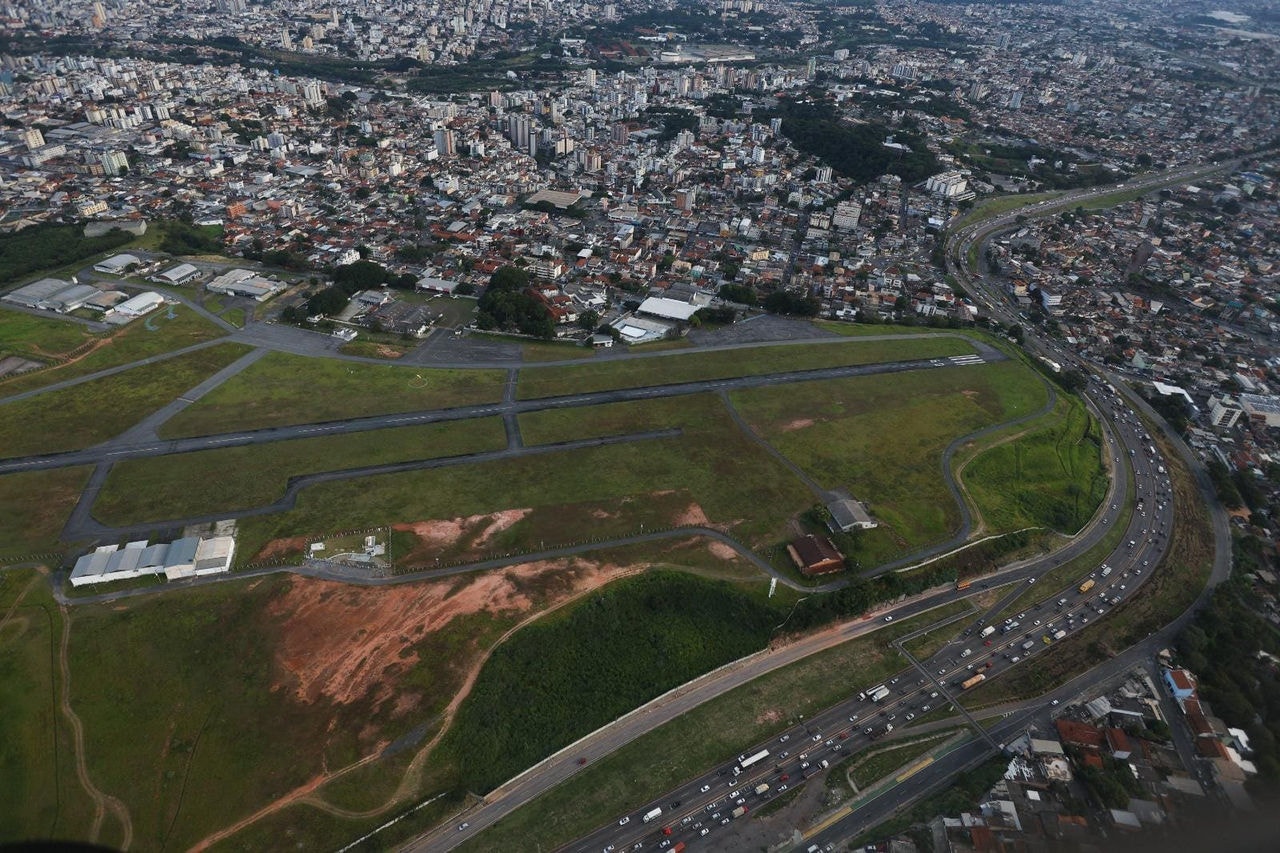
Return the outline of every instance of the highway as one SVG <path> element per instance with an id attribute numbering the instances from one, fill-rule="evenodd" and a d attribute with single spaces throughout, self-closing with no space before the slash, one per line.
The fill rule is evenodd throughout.
<path id="1" fill-rule="evenodd" d="M 567 848 L 574 851 L 660 847 L 665 841 L 684 841 L 691 848 L 731 830 L 722 823 L 740 803 L 751 809 L 803 782 L 805 773 L 863 747 L 885 734 L 885 725 L 900 728 L 912 718 L 949 707 L 962 682 L 980 673 L 986 678 L 1047 653 L 1057 631 L 1072 633 L 1096 620 L 1134 591 L 1162 557 L 1172 516 L 1168 481 L 1141 425 L 1108 390 L 1099 386 L 1101 412 L 1116 423 L 1103 434 L 1117 471 L 1125 469 L 1124 456 L 1134 469 L 1135 485 L 1146 509 L 1134 511 L 1118 552 L 1095 571 L 1094 587 L 1082 594 L 1077 583 L 1057 591 L 1049 601 L 1014 616 L 1015 628 L 1001 622 L 987 638 L 975 638 L 986 625 L 982 618 L 970 625 L 961 638 L 918 666 L 901 671 L 889 683 L 892 695 L 878 703 L 851 698 L 770 741 L 753 746 L 744 756 L 769 749 L 771 758 L 733 777 L 733 762 L 720 766 L 599 829 Z M 458 820 L 468 825 L 443 827 L 403 848 L 416 851 L 448 850 L 581 769 L 580 760 L 594 761 L 706 700 L 804 655 L 770 659 L 771 667 L 747 666 L 673 702 L 658 700 L 564 750 L 491 793 L 482 804 Z M 885 625 L 884 618 L 903 619 L 997 583 L 1013 583 L 1015 595 L 1037 582 L 1039 576 L 1087 550 L 1107 535 L 1127 502 L 1126 478 L 1119 476 L 1095 524 L 1064 549 L 985 580 L 963 594 L 952 589 L 924 597 L 869 620 L 856 620 L 840 630 L 840 643 Z M 656 808 L 663 809 L 663 820 L 646 823 L 638 818 Z M 806 655 L 832 645 L 812 644 Z M 764 783 L 770 790 L 754 793 Z"/>
<path id="2" fill-rule="evenodd" d="M 1164 558 L 1173 517 L 1172 497 L 1165 465 L 1140 420 L 1108 384 L 1093 378 L 1084 394 L 1093 409 L 1113 424 L 1106 440 L 1116 474 L 1131 465 L 1135 485 L 1134 506 L 1129 525 L 1113 553 L 1092 571 L 1086 583 L 1073 583 L 996 625 L 983 617 L 932 657 L 897 675 L 885 685 L 891 693 L 877 705 L 854 697 L 768 742 L 744 751 L 742 759 L 768 749 L 769 755 L 742 768 L 740 762 L 729 762 L 640 807 L 568 846 L 569 850 L 623 850 L 669 846 L 683 840 L 691 850 L 730 831 L 735 807 L 755 808 L 795 786 L 824 761 L 845 756 L 887 733 L 887 728 L 949 705 L 968 679 L 982 674 L 983 680 L 1052 652 L 1053 643 L 1097 621 L 1135 592 Z M 1042 701 L 992 727 L 987 740 L 977 739 L 952 752 L 876 800 L 822 826 L 799 846 L 842 840 L 871 827 L 906 804 L 992 754 L 992 743 L 1025 726 Z M 1001 295 L 972 279 L 959 263 L 973 242 L 1010 225 L 1028 211 L 1014 211 L 950 235 L 947 256 L 948 270 L 986 306 L 991 315 L 1008 323 L 1018 322 Z M 468 818 L 466 830 L 444 827 L 404 847 L 409 850 L 448 850 L 495 820 L 492 805 L 514 806 L 504 785 Z M 1114 674 L 1120 659 L 1131 665 L 1151 652 L 1146 642 L 1059 689 L 1050 703 Z M 1134 181 L 1132 187 L 1152 189 L 1228 169 L 1231 165 L 1183 169 Z M 1229 554 L 1223 544 L 1225 525 L 1220 510 L 1215 512 L 1216 556 L 1211 584 L 1221 580 L 1229 569 Z M 1055 344 L 1028 338 L 1028 348 L 1064 365 L 1093 371 Z M 1072 194 L 1034 207 L 1033 215 L 1048 215 L 1114 189 Z M 1107 505 L 1086 538 L 1099 541 L 1117 518 L 1125 495 L 1117 496 Z M 1021 583 L 1034 584 L 1038 575 L 1065 561 L 1071 549 L 1019 569 Z M 555 783 L 547 782 L 520 799 L 529 799 Z M 662 808 L 662 814 L 646 824 L 642 816 Z M 542 776 L 541 767 L 526 775 Z M 989 614 L 1002 610 L 1003 600 Z M 1020 585 L 1005 600 L 1022 591 Z"/>

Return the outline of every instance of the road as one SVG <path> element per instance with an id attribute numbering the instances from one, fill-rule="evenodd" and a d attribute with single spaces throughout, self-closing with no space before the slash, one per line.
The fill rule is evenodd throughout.
<path id="1" fill-rule="evenodd" d="M 995 627 L 975 653 L 972 640 L 958 652 L 949 645 L 917 669 L 913 685 L 905 672 L 894 679 L 909 685 L 879 708 L 851 699 L 811 720 L 805 730 L 784 732 L 776 743 L 755 745 L 740 759 L 772 747 L 774 754 L 743 769 L 740 762 L 689 782 L 569 846 L 573 850 L 662 846 L 681 839 L 690 844 L 724 828 L 730 806 L 759 804 L 793 784 L 793 771 L 805 772 L 829 753 L 841 753 L 880 733 L 881 722 L 864 727 L 868 714 L 891 726 L 890 715 L 928 713 L 948 697 L 946 679 L 964 660 L 965 675 L 982 665 L 984 677 L 1048 652 L 1056 638 L 1081 629 L 1132 594 L 1164 557 L 1173 513 L 1170 488 L 1163 464 L 1141 422 L 1127 408 L 1133 401 L 1094 379 L 1085 393 L 1095 410 L 1106 414 L 1121 442 L 1107 441 L 1115 464 L 1127 454 L 1134 471 L 1135 509 L 1119 547 L 1093 572 L 1089 588 L 1074 584 L 1001 626 L 974 623 L 967 634 Z M 858 808 L 805 839 L 805 843 L 826 843 L 854 836 L 992 754 L 990 740 L 977 740 L 946 755 L 872 803 Z M 527 800 L 566 777 L 566 753 L 560 753 L 558 771 L 541 764 L 491 794 L 484 805 L 469 815 L 467 831 L 443 828 L 404 847 L 409 850 L 447 850 Z M 1088 688 L 1149 656 L 1190 617 L 1191 610 L 1164 631 L 1055 691 L 1051 702 Z M 987 293 L 955 261 L 957 248 L 962 258 L 979 230 L 989 234 L 1015 220 L 1020 213 L 1016 212 L 953 236 L 947 258 L 951 272 L 986 303 L 993 314 L 1014 323 L 1000 296 Z M 1219 507 L 1214 512 L 1216 551 L 1210 586 L 1224 579 L 1230 568 L 1225 519 Z M 990 730 L 991 740 L 1002 739 L 1026 726 L 1044 700 L 1010 716 Z M 1155 187 L 1212 173 L 1220 168 L 1193 168 L 1137 181 L 1134 187 Z M 1071 367 L 1078 362 L 1054 344 L 1031 339 L 1030 348 Z M 1036 215 L 1047 215 L 1103 192 L 1079 193 L 1037 207 Z M 617 748 L 621 735 L 612 731 L 606 736 L 588 736 L 576 749 Z M 1057 555 L 1022 568 L 1028 582 L 1066 558 Z M 1103 511 L 1103 523 L 1092 529 L 1094 541 L 1102 539 L 1124 496 Z M 816 745 L 801 756 L 783 747 L 791 741 Z M 653 825 L 632 819 L 662 808 L 663 814 Z M 669 716 L 647 716 L 655 728 Z M 716 684 L 713 696 L 732 687 Z M 755 794 L 758 784 L 770 787 Z M 1185 456 L 1197 471 L 1193 456 Z"/>

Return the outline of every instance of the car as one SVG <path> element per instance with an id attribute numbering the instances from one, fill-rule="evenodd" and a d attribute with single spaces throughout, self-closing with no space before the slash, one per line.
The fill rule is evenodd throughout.
<path id="1" fill-rule="evenodd" d="M 924 704 L 920 709 L 921 713 L 924 713 L 929 711 L 931 707 L 929 704 Z"/>
<path id="2" fill-rule="evenodd" d="M 991 639 L 990 641 L 989 639 L 984 641 L 984 646 L 986 646 L 990 647 L 992 644 Z"/>
<path id="3" fill-rule="evenodd" d="M 848 732 L 840 732 L 837 737 L 841 740 L 847 739 L 848 735 Z"/>
<path id="4" fill-rule="evenodd" d="M 892 713 L 891 713 L 887 715 L 887 720 L 892 721 L 896 719 L 896 715 Z"/>
<path id="5" fill-rule="evenodd" d="M 834 743 L 834 739 L 828 739 L 825 743 L 824 745 L 828 747 L 832 747 Z"/>
<path id="6" fill-rule="evenodd" d="M 721 814 L 718 810 L 711 815 L 711 820 L 715 821 L 720 819 Z"/>
<path id="7" fill-rule="evenodd" d="M 905 716 L 905 720 L 910 721 L 915 719 L 915 714 L 913 713 L 907 713 Z"/>
<path id="8" fill-rule="evenodd" d="M 695 823 L 694 822 L 693 829 L 698 829 L 702 828 L 703 824 L 701 821 L 699 821 Z"/>
<path id="9" fill-rule="evenodd" d="M 816 743 L 822 740 L 822 733 L 817 733 L 812 736 L 811 740 Z"/>
<path id="10" fill-rule="evenodd" d="M 803 770 L 808 769 L 810 765 L 808 761 L 802 761 L 800 765 L 800 769 Z"/>
<path id="11" fill-rule="evenodd" d="M 784 759 L 790 756 L 789 751 L 784 751 L 778 754 L 778 759 Z"/>
<path id="12" fill-rule="evenodd" d="M 740 797 L 734 801 L 736 805 L 741 805 L 745 803 L 745 798 Z"/>
<path id="13" fill-rule="evenodd" d="M 789 780 L 789 774 L 784 773 L 780 775 L 779 780 L 783 782 L 785 782 Z"/>
<path id="14" fill-rule="evenodd" d="M 935 691 L 930 693 L 930 697 L 928 698 L 937 698 L 939 694 Z"/>
<path id="15" fill-rule="evenodd" d="M 710 833 L 710 829 L 705 827 L 700 830 L 699 837 L 704 837 Z"/>
<path id="16" fill-rule="evenodd" d="M 457 827 L 457 831 L 461 832 L 469 828 L 469 822 L 463 822 Z"/>
<path id="17" fill-rule="evenodd" d="M 705 793 L 709 791 L 711 786 L 708 784 L 704 784 L 700 789 L 700 793 Z"/>
<path id="18" fill-rule="evenodd" d="M 1119 586 L 1119 589 L 1123 591 L 1127 589 L 1127 587 L 1124 583 Z"/>
<path id="19" fill-rule="evenodd" d="M 1030 584 L 1034 584 L 1036 581 L 1036 577 L 1029 577 L 1027 581 L 1029 585 Z"/>
<path id="20" fill-rule="evenodd" d="M 869 735 L 873 733 L 873 728 L 871 727 L 866 727 L 863 732 L 865 735 Z"/>
<path id="21" fill-rule="evenodd" d="M 581 757 L 577 759 L 577 763 L 580 767 L 587 763 L 587 759 L 585 757 Z"/>
<path id="22" fill-rule="evenodd" d="M 615 849 L 614 845 L 610 844 L 603 848 L 603 853 L 612 853 Z"/>
<path id="23" fill-rule="evenodd" d="M 681 807 L 682 801 L 680 800 L 675 800 L 670 803 L 670 807 L 674 809 Z"/>
<path id="24" fill-rule="evenodd" d="M 1034 620 L 1034 626 L 1038 626 L 1037 627 L 1041 625 L 1041 620 L 1037 619 L 1038 620 Z"/>
<path id="25" fill-rule="evenodd" d="M 738 781 L 736 778 L 729 781 L 728 786 L 732 788 L 736 786 Z"/>
<path id="26" fill-rule="evenodd" d="M 790 734 L 785 734 L 779 738 L 779 743 L 783 743 L 787 742 L 790 738 Z"/>
<path id="27" fill-rule="evenodd" d="M 893 621 L 894 616 L 893 618 L 892 614 L 884 617 L 884 622 L 888 623 Z"/>
<path id="28" fill-rule="evenodd" d="M 1052 706 L 1056 706 L 1060 703 L 1058 699 L 1053 699 L 1050 704 Z"/>
<path id="29" fill-rule="evenodd" d="M 782 792 L 788 790 L 789 786 L 786 784 L 782 784 L 777 787 L 778 792 Z"/>
<path id="30" fill-rule="evenodd" d="M 853 723 L 858 721 L 859 717 L 858 715 L 854 715 L 849 717 L 849 722 Z"/>
<path id="31" fill-rule="evenodd" d="M 623 826 L 628 824 L 630 820 L 630 816 L 625 816 L 617 822 L 619 826 Z"/>

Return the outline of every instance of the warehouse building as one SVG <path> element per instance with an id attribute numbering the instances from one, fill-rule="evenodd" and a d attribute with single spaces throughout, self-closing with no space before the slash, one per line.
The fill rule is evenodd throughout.
<path id="1" fill-rule="evenodd" d="M 71 585 L 75 587 L 163 575 L 167 581 L 229 572 L 234 556 L 235 542 L 232 536 L 218 536 L 209 538 L 187 537 L 168 543 L 150 544 L 145 540 L 130 542 L 122 548 L 116 545 L 102 546 L 78 559 L 70 574 Z"/>
<path id="2" fill-rule="evenodd" d="M 159 283 L 173 285 L 180 285 L 187 284 L 200 276 L 200 269 L 189 263 L 181 263 L 155 276 L 154 280 Z"/>
<path id="3" fill-rule="evenodd" d="M 259 302 L 265 301 L 284 289 L 284 285 L 262 278 L 250 270 L 232 269 L 212 279 L 206 286 L 208 292 L 254 299 Z"/>
<path id="4" fill-rule="evenodd" d="M 100 291 L 92 286 L 50 278 L 45 278 L 16 289 L 2 297 L 4 301 L 27 308 L 53 311 L 59 313 L 69 313 L 81 307 L 92 298 L 98 295 Z"/>
<path id="5" fill-rule="evenodd" d="M 131 265 L 141 265 L 142 261 L 139 257 L 131 254 L 118 254 L 95 265 L 94 270 L 100 273 L 112 275 L 123 275 Z"/>

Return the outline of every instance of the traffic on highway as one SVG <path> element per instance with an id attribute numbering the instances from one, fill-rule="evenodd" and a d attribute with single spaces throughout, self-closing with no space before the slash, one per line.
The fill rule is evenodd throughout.
<path id="1" fill-rule="evenodd" d="M 1123 472 L 1121 453 L 1127 454 L 1136 489 L 1134 510 L 1114 552 L 1081 580 L 1076 580 L 1013 615 L 992 619 L 1039 579 L 1035 573 L 1051 566 L 1032 567 L 1000 580 L 1013 583 L 1008 594 L 935 654 L 881 683 L 863 686 L 851 699 L 795 726 L 724 765 L 578 841 L 567 849 L 578 851 L 668 849 L 681 842 L 691 849 L 712 835 L 730 832 L 733 822 L 880 738 L 935 712 L 953 711 L 957 696 L 1011 668 L 1046 655 L 1052 646 L 1097 620 L 1134 593 L 1163 557 L 1172 523 L 1171 488 L 1166 467 L 1146 429 L 1107 385 L 1095 381 L 1088 390 L 1094 402 L 1110 419 L 1120 443 L 1110 445 L 1117 472 Z M 1119 502 L 1106 506 L 1101 520 L 1108 523 L 1122 516 Z"/>

